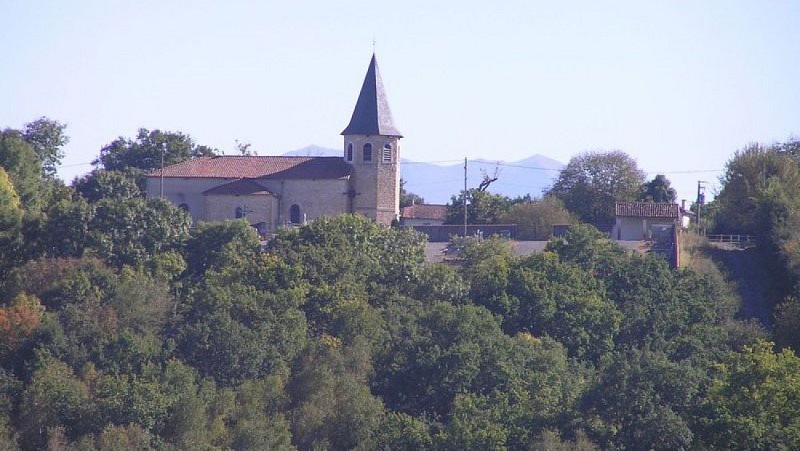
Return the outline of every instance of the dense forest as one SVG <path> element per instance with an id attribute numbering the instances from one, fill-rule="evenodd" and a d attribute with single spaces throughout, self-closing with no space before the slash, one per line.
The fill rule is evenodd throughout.
<path id="1" fill-rule="evenodd" d="M 765 261 L 772 258 L 779 279 L 775 332 L 740 317 L 737 296 L 717 273 L 670 268 L 658 258 L 627 253 L 589 225 L 576 225 L 538 254 L 517 257 L 505 240 L 461 240 L 459 254 L 445 264 L 425 263 L 425 238 L 411 231 L 379 226 L 359 216 L 324 217 L 300 228 L 286 228 L 264 246 L 245 220 L 192 225 L 185 211 L 159 199 L 143 198 L 140 175 L 156 166 L 162 151 L 170 163 L 213 152 L 180 133 L 141 130 L 135 139 L 118 139 L 103 148 L 94 171 L 66 186 L 54 176 L 65 138 L 63 125 L 43 117 L 20 130 L 5 129 L 0 141 L 0 449 L 103 450 L 134 449 L 585 449 L 797 449 L 800 445 L 800 362 L 793 350 L 800 320 L 792 285 L 799 274 L 795 188 L 779 176 L 800 183 L 800 170 L 787 149 L 757 149 L 736 153 L 727 171 L 749 158 L 775 159 L 774 177 L 756 171 L 761 197 L 745 193 L 733 198 L 733 177 L 711 209 L 720 229 L 743 227 L 725 219 L 742 199 L 759 199 L 752 227 L 764 237 Z M 570 194 L 564 184 L 553 191 Z"/>

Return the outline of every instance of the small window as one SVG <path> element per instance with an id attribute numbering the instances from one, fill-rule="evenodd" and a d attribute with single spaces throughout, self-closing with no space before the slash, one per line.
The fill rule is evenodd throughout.
<path id="1" fill-rule="evenodd" d="M 242 218 L 246 216 L 245 210 L 243 206 L 237 206 L 235 210 L 235 218 L 240 219 L 238 218 Z"/>
<path id="2" fill-rule="evenodd" d="M 352 162 L 353 160 L 353 144 L 351 143 L 349 143 L 347 147 L 346 154 L 346 161 L 348 162 Z"/>
<path id="3" fill-rule="evenodd" d="M 372 160 L 372 146 L 370 143 L 366 143 L 363 147 L 363 162 L 371 162 Z"/>
<path id="4" fill-rule="evenodd" d="M 294 224 L 298 224 L 301 222 L 300 219 L 300 207 L 296 204 L 292 204 L 289 210 L 290 222 Z"/>
<path id="5" fill-rule="evenodd" d="M 382 157 L 382 162 L 385 163 L 391 163 L 392 161 L 392 147 L 390 143 L 385 143 L 383 148 Z"/>
<path id="6" fill-rule="evenodd" d="M 180 203 L 178 207 L 183 210 L 187 212 L 190 212 L 190 209 L 188 204 L 186 203 Z"/>

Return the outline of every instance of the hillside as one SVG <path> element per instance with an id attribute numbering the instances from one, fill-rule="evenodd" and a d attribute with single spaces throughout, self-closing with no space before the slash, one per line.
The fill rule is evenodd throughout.
<path id="1" fill-rule="evenodd" d="M 542 155 L 534 155 L 522 160 L 510 162 L 495 160 L 472 160 L 468 162 L 468 186 L 476 187 L 482 178 L 483 171 L 490 175 L 494 174 L 496 168 L 499 179 L 490 186 L 492 192 L 512 197 L 523 196 L 527 194 L 537 197 L 554 181 L 564 164 Z M 449 202 L 452 195 L 456 194 L 462 190 L 464 177 L 463 162 L 447 165 L 418 162 L 403 159 L 401 169 L 402 177 L 406 184 L 406 189 L 420 195 L 429 203 L 445 204 Z M 342 154 L 340 150 L 312 145 L 283 154 L 287 155 L 320 156 L 337 156 Z"/>
<path id="2" fill-rule="evenodd" d="M 771 328 L 772 324 L 772 296 L 769 289 L 769 275 L 759 262 L 759 257 L 755 248 L 741 249 L 726 243 L 710 243 L 702 248 L 702 252 L 715 263 L 722 273 L 729 285 L 741 300 L 741 307 L 737 316 L 743 320 L 756 319 L 766 327 Z"/>

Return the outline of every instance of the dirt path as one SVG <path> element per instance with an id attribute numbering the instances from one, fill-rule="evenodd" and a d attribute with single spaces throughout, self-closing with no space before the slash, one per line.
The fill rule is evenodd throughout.
<path id="1" fill-rule="evenodd" d="M 757 319 L 768 329 L 772 329 L 772 302 L 770 298 L 770 290 L 767 285 L 769 276 L 763 266 L 759 264 L 755 248 L 741 249 L 731 245 L 713 243 L 703 250 L 718 266 L 741 299 L 742 303 L 740 311 L 737 316 L 741 319 Z"/>

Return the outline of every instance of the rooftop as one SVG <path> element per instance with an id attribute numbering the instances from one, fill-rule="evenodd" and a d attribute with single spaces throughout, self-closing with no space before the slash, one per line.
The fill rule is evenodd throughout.
<path id="1" fill-rule="evenodd" d="M 242 195 L 274 195 L 270 191 L 253 179 L 240 179 L 210 189 L 203 192 L 204 195 L 233 195 L 237 196 Z"/>
<path id="2" fill-rule="evenodd" d="M 403 137 L 395 126 L 378 68 L 375 54 L 373 54 L 355 107 L 349 124 L 341 134 L 346 135 L 377 135 Z"/>
<path id="3" fill-rule="evenodd" d="M 615 215 L 618 217 L 633 217 L 656 218 L 680 218 L 680 208 L 678 204 L 672 203 L 655 203 L 633 202 L 615 203 Z"/>
<path id="4" fill-rule="evenodd" d="M 447 216 L 447 205 L 433 204 L 416 204 L 402 208 L 401 218 L 412 219 L 422 219 L 445 220 Z"/>
<path id="5" fill-rule="evenodd" d="M 353 168 L 340 157 L 279 156 L 214 156 L 212 157 L 202 157 L 171 165 L 164 168 L 164 177 L 252 179 L 264 178 L 281 179 L 339 179 L 349 177 Z M 148 177 L 160 177 L 162 172 L 159 168 L 148 173 Z"/>

